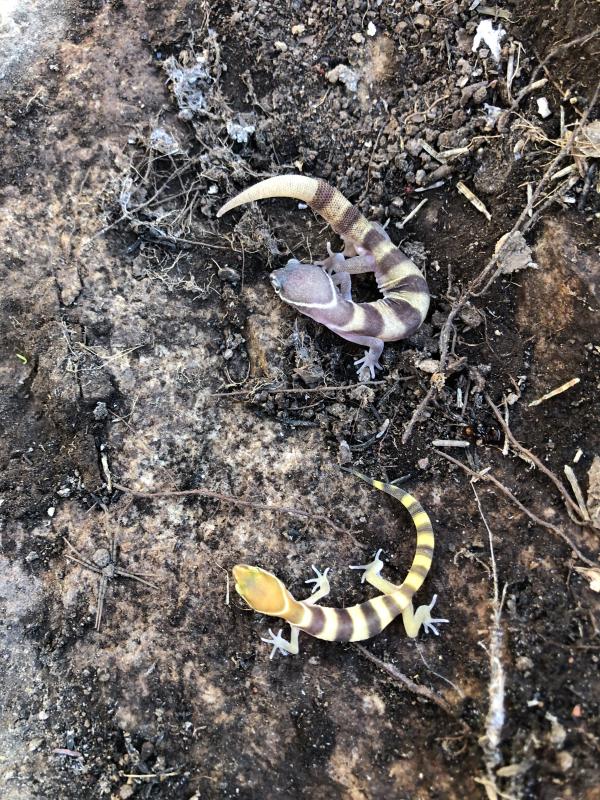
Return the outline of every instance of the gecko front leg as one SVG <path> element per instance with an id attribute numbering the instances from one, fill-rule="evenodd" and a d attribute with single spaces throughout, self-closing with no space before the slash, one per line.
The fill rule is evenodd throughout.
<path id="1" fill-rule="evenodd" d="M 299 652 L 299 628 L 290 623 L 290 641 L 286 640 L 282 634 L 283 629 L 280 629 L 276 634 L 269 628 L 269 638 L 261 637 L 261 640 L 266 643 L 272 645 L 270 656 L 271 661 L 277 653 L 285 656 L 290 655 L 297 655 Z M 328 575 L 330 568 L 326 568 L 322 573 L 312 564 L 312 568 L 316 575 L 315 578 L 306 579 L 305 583 L 315 583 L 315 591 L 303 602 L 307 604 L 314 605 L 321 599 L 328 595 L 330 591 L 330 586 Z"/>
<path id="2" fill-rule="evenodd" d="M 288 642 L 282 635 L 282 628 L 275 634 L 269 628 L 269 638 L 261 637 L 261 640 L 266 643 L 272 645 L 272 649 L 269 658 L 271 661 L 278 652 L 283 656 L 292 655 L 297 655 L 299 652 L 299 628 L 290 624 L 290 639 Z"/>

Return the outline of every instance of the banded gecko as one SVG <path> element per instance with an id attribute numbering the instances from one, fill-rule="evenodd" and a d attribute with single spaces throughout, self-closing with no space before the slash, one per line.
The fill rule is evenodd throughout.
<path id="1" fill-rule="evenodd" d="M 273 271 L 269 278 L 279 297 L 302 313 L 323 324 L 344 339 L 369 348 L 362 359 L 355 361 L 360 381 L 375 376 L 375 370 L 382 368 L 379 361 L 385 343 L 409 337 L 421 326 L 429 308 L 429 293 L 426 281 L 416 265 L 393 244 L 384 229 L 377 223 L 368 221 L 338 190 L 322 180 L 292 174 L 269 178 L 243 191 L 220 208 L 217 218 L 243 203 L 274 197 L 291 197 L 305 202 L 325 219 L 344 242 L 344 252 L 334 254 L 328 244 L 328 259 L 314 264 L 303 264 L 292 258 L 284 268 Z M 355 303 L 352 299 L 350 274 L 374 272 L 377 284 L 384 298 L 373 302 Z"/>
<path id="2" fill-rule="evenodd" d="M 289 642 L 282 635 L 282 629 L 275 634 L 269 628 L 269 638 L 261 639 L 272 646 L 270 659 L 278 652 L 284 655 L 299 653 L 299 632 L 303 631 L 319 639 L 330 641 L 362 641 L 379 633 L 401 614 L 407 635 L 412 638 L 416 637 L 421 627 L 438 635 L 436 626 L 449 620 L 432 618 L 431 613 L 437 599 L 436 594 L 429 605 L 422 605 L 413 611 L 412 598 L 423 583 L 431 566 L 434 546 L 434 536 L 430 518 L 416 499 L 398 487 L 372 479 L 355 470 L 347 470 L 374 487 L 398 499 L 411 515 L 417 534 L 417 547 L 409 573 L 401 585 L 393 584 L 380 576 L 383 565 L 379 549 L 369 564 L 349 567 L 363 571 L 361 582 L 367 581 L 383 594 L 367 601 L 347 608 L 324 607 L 315 604 L 329 593 L 328 567 L 323 573 L 313 566 L 316 577 L 305 582 L 315 584 L 315 591 L 305 600 L 297 601 L 282 582 L 274 575 L 259 567 L 239 564 L 232 569 L 236 590 L 251 608 L 257 612 L 281 618 L 290 623 L 291 633 Z"/>

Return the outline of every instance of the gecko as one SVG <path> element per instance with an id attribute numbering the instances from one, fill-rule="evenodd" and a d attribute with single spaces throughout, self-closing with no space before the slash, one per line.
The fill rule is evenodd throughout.
<path id="1" fill-rule="evenodd" d="M 361 582 L 367 581 L 382 594 L 365 602 L 346 608 L 324 607 L 316 604 L 330 592 L 328 568 L 321 572 L 313 565 L 316 576 L 305 582 L 315 584 L 315 591 L 305 600 L 296 600 L 282 582 L 273 574 L 259 567 L 240 564 L 234 565 L 233 572 L 236 591 L 254 611 L 283 619 L 289 623 L 291 628 L 290 640 L 285 640 L 280 629 L 276 634 L 269 628 L 269 638 L 260 638 L 272 646 L 271 659 L 279 652 L 283 655 L 299 653 L 299 631 L 325 641 L 361 641 L 372 637 L 384 630 L 395 618 L 401 615 L 406 633 L 411 639 L 418 635 L 420 628 L 438 635 L 437 625 L 449 620 L 432 618 L 431 613 L 437 599 L 436 594 L 428 605 L 421 605 L 414 611 L 412 598 L 422 585 L 431 567 L 434 547 L 434 535 L 430 518 L 421 505 L 412 495 L 395 486 L 372 479 L 355 470 L 347 470 L 372 486 L 397 499 L 410 514 L 417 533 L 416 551 L 408 574 L 401 585 L 394 584 L 382 577 L 380 573 L 383 566 L 380 549 L 371 562 L 363 565 L 354 565 L 349 568 L 363 571 Z"/>
<path id="2" fill-rule="evenodd" d="M 379 361 L 385 343 L 409 337 L 421 326 L 428 311 L 430 296 L 426 280 L 413 261 L 395 246 L 381 225 L 370 221 L 335 188 L 323 180 L 305 176 L 290 174 L 268 178 L 246 189 L 223 205 L 216 214 L 218 218 L 242 204 L 272 197 L 289 197 L 301 200 L 321 215 L 344 242 L 344 251 L 333 253 L 328 243 L 328 259 L 307 265 L 291 258 L 285 266 L 270 273 L 270 281 L 277 295 L 300 312 L 325 325 L 340 337 L 367 348 L 364 357 L 354 362 L 361 382 L 375 377 L 375 369 L 383 369 Z M 352 300 L 350 275 L 372 271 L 383 298 L 373 302 L 357 303 Z"/>

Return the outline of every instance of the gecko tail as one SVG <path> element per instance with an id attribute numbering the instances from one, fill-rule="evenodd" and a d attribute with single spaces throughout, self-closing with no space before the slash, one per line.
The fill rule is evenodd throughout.
<path id="1" fill-rule="evenodd" d="M 219 218 L 234 208 L 244 204 L 264 199 L 279 197 L 290 197 L 311 204 L 319 188 L 319 180 L 305 176 L 289 174 L 268 178 L 258 183 L 241 192 L 222 206 L 215 216 Z"/>

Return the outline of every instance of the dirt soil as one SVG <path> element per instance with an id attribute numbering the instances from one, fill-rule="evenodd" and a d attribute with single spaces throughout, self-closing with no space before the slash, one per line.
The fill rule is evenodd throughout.
<path id="1" fill-rule="evenodd" d="M 593 0 L 508 3 L 496 9 L 466 0 L 418 2 L 218 0 L 212 2 L 26 0 L 1 5 L 0 292 L 0 796 L 5 800 L 93 798 L 523 798 L 600 799 L 598 530 L 573 521 L 553 481 L 506 440 L 485 394 L 507 414 L 512 432 L 568 487 L 563 466 L 571 465 L 595 523 L 599 523 L 598 340 L 599 148 L 563 159 L 573 169 L 547 185 L 545 193 L 560 191 L 525 236 L 524 269 L 502 274 L 456 317 L 445 378 L 404 444 L 401 437 L 439 366 L 440 331 L 459 292 L 488 262 L 500 237 L 510 230 L 572 127 L 589 108 L 599 72 L 599 36 L 555 51 L 556 46 L 598 31 L 600 8 Z M 277 300 L 267 274 L 290 258 L 321 259 L 335 238 L 317 215 L 289 200 L 263 202 L 216 220 L 216 211 L 231 195 L 266 176 L 294 171 L 327 179 L 387 231 L 426 273 L 433 299 L 427 322 L 411 340 L 387 344 L 377 383 L 357 387 L 353 362 L 361 351 Z M 364 645 L 375 661 L 355 646 L 302 637 L 299 656 L 270 658 L 262 637 L 279 622 L 247 611 L 228 578 L 235 562 L 255 563 L 274 572 L 301 597 L 313 565 L 332 568 L 331 605 L 347 606 L 373 594 L 348 568 L 384 548 L 385 576 L 400 583 L 412 558 L 415 532 L 398 504 L 339 470 L 341 464 L 404 485 L 430 513 L 437 537 L 433 568 L 418 599 L 423 604 L 437 593 L 441 635 L 409 640 L 398 621 Z M 475 483 L 441 450 L 476 472 L 489 468 L 522 504 L 520 508 L 485 479 Z M 497 62 L 490 43 L 472 46 L 483 20 L 506 30 Z M 132 494 L 200 488 L 246 499 L 252 506 L 207 497 Z M 502 607 L 494 628 L 493 562 L 484 518 L 491 531 Z M 377 298 L 371 277 L 353 279 L 355 299 Z M 489 219 L 456 190 L 460 180 L 485 204 Z M 576 377 L 580 382 L 536 406 L 530 403 Z M 99 610 L 100 576 L 114 544 L 117 573 L 106 567 Z M 269 511 L 268 504 L 303 510 L 310 516 Z M 532 79 L 546 82 L 519 97 Z M 537 113 L 544 96 L 551 116 Z"/>

